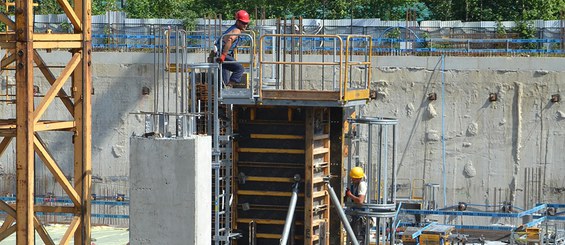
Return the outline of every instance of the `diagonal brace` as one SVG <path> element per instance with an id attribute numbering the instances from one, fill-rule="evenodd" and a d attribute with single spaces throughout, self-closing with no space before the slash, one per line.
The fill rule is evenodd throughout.
<path id="1" fill-rule="evenodd" d="M 81 53 L 75 53 L 69 62 L 63 70 L 60 75 L 55 81 L 43 98 L 37 108 L 35 109 L 33 117 L 34 123 L 37 123 L 49 105 L 53 100 L 57 94 L 73 72 L 80 62 L 81 60 Z"/>
<path id="2" fill-rule="evenodd" d="M 76 208 L 79 208 L 81 205 L 80 197 L 69 181 L 63 173 L 60 168 L 55 161 L 51 156 L 37 134 L 35 134 L 34 141 L 34 148 L 39 157 L 41 158 L 45 165 L 50 171 L 68 195 L 71 200 L 74 204 Z"/>

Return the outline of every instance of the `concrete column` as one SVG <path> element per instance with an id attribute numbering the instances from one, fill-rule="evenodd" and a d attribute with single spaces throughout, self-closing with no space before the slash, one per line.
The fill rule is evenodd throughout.
<path id="1" fill-rule="evenodd" d="M 211 138 L 207 136 L 191 136 L 193 137 L 176 139 L 168 138 L 155 139 L 138 137 L 130 137 L 130 244 L 211 244 Z"/>

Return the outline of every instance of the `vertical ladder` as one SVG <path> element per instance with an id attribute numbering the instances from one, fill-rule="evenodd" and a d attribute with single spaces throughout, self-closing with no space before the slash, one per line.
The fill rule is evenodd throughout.
<path id="1" fill-rule="evenodd" d="M 232 116 L 232 105 L 220 105 L 219 90 L 220 86 L 218 76 L 214 76 L 208 84 L 208 99 L 207 103 L 208 113 L 208 134 L 212 136 L 212 157 L 213 179 L 213 186 L 212 209 L 214 226 L 213 227 L 213 240 L 214 244 L 230 244 L 231 238 L 238 234 L 231 233 L 231 211 L 230 207 L 231 191 L 232 169 L 232 141 L 231 141 L 233 129 L 231 120 Z"/>
<path id="2" fill-rule="evenodd" d="M 305 136 L 305 178 L 304 229 L 304 244 L 329 244 L 329 236 L 330 198 L 323 178 L 330 175 L 330 129 L 329 110 L 325 108 L 309 108 L 306 115 Z"/>
<path id="3" fill-rule="evenodd" d="M 359 116 L 354 112 L 352 114 L 348 119 L 348 128 L 346 133 L 348 149 L 347 156 L 349 165 L 347 169 L 351 169 L 354 167 L 362 165 L 361 164 L 360 154 L 361 129 L 358 124 L 353 123 L 355 118 L 362 117 L 361 111 L 357 107 L 354 111 L 359 111 Z M 348 182 L 347 183 L 348 188 L 352 184 L 348 181 L 351 179 L 347 178 Z"/>

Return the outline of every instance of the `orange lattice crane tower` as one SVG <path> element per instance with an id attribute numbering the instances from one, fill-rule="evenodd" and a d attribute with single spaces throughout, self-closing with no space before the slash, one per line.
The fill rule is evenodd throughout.
<path id="1" fill-rule="evenodd" d="M 34 231 L 38 232 L 44 244 L 54 244 L 53 240 L 45 229 L 36 212 L 64 214 L 70 214 L 70 226 L 59 243 L 67 244 L 74 238 L 74 244 L 90 244 L 91 182 L 91 93 L 92 89 L 91 70 L 91 0 L 56 0 L 74 28 L 72 33 L 34 33 L 34 0 L 16 0 L 12 3 L 5 3 L 6 10 L 0 13 L 0 21 L 5 24 L 7 31 L 0 34 L 0 48 L 6 53 L 1 61 L 1 69 L 14 77 L 15 86 L 7 88 L 2 101 L 7 109 L 0 117 L 0 156 L 11 145 L 15 145 L 16 159 L 15 163 L 16 175 L 16 201 L 15 205 L 0 201 L 0 209 L 8 214 L 4 223 L 0 228 L 0 241 L 15 232 L 18 244 L 35 244 Z M 71 201 L 71 205 L 59 206 L 49 206 L 34 202 L 35 169 L 35 155 L 49 171 Z M 64 173 L 61 167 L 62 161 L 54 158 L 43 138 L 53 134 L 66 134 L 72 136 L 67 138 L 74 154 L 68 161 L 73 167 L 71 173 Z M 39 51 L 52 49 L 70 50 L 70 57 L 63 69 L 47 64 Z M 46 113 L 54 108 L 52 104 L 58 99 L 66 109 L 67 113 L 47 113 L 51 117 L 62 114 L 61 118 L 47 118 Z M 34 79 L 34 65 L 40 71 L 45 79 Z M 46 88 L 45 94 L 39 94 L 33 86 Z"/>

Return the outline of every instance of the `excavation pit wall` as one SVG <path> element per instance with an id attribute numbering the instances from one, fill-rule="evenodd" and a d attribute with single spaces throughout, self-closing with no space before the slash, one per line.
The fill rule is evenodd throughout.
<path id="1" fill-rule="evenodd" d="M 373 57 L 371 88 L 376 91 L 376 99 L 368 103 L 362 110 L 362 115 L 391 117 L 399 120 L 397 163 L 399 196 L 422 195 L 413 181 L 440 184 L 435 200 L 439 207 L 448 206 L 462 202 L 489 205 L 511 202 L 522 209 L 530 208 L 538 202 L 565 203 L 565 168 L 563 147 L 565 143 L 565 109 L 562 101 L 551 103 L 551 96 L 557 94 L 564 98 L 565 58 L 507 57 L 424 57 Z M 93 56 L 93 93 L 92 143 L 93 193 L 103 197 L 124 194 L 129 198 L 130 149 L 129 140 L 132 135 L 143 135 L 144 131 L 144 116 L 134 113 L 153 110 L 155 69 L 153 53 L 96 52 Z M 67 136 L 55 135 L 44 138 L 65 174 L 72 177 L 72 147 L 69 132 Z M 7 195 L 15 194 L 15 144 L 11 144 L 0 160 L 2 171 L 0 182 L 0 193 Z M 36 172 L 36 195 L 44 195 L 50 192 L 57 196 L 65 196 L 48 171 L 42 165 Z M 67 62 L 68 52 L 42 53 L 48 65 L 62 65 Z M 56 102 L 42 119 L 65 117 L 66 112 L 62 103 Z M 104 208 L 93 205 L 93 212 L 128 214 L 127 208 Z M 14 105 L 1 104 L 0 109 L 5 117 L 15 117 Z M 42 92 L 47 91 L 46 82 L 37 69 L 34 77 Z M 303 69 L 303 77 L 318 77 L 322 69 Z M 93 222 L 127 224 L 127 220 L 93 219 Z M 188 57 L 196 63 L 204 60 L 205 53 Z M 4 77 L 1 84 L 4 91 L 13 78 Z M 431 92 L 436 94 L 436 100 L 428 99 Z M 143 87 L 150 88 L 149 94 L 143 94 Z M 174 74 L 164 79 L 174 82 Z M 492 93 L 496 95 L 496 100 L 489 99 Z M 501 211 L 496 206 L 488 211 Z"/>

